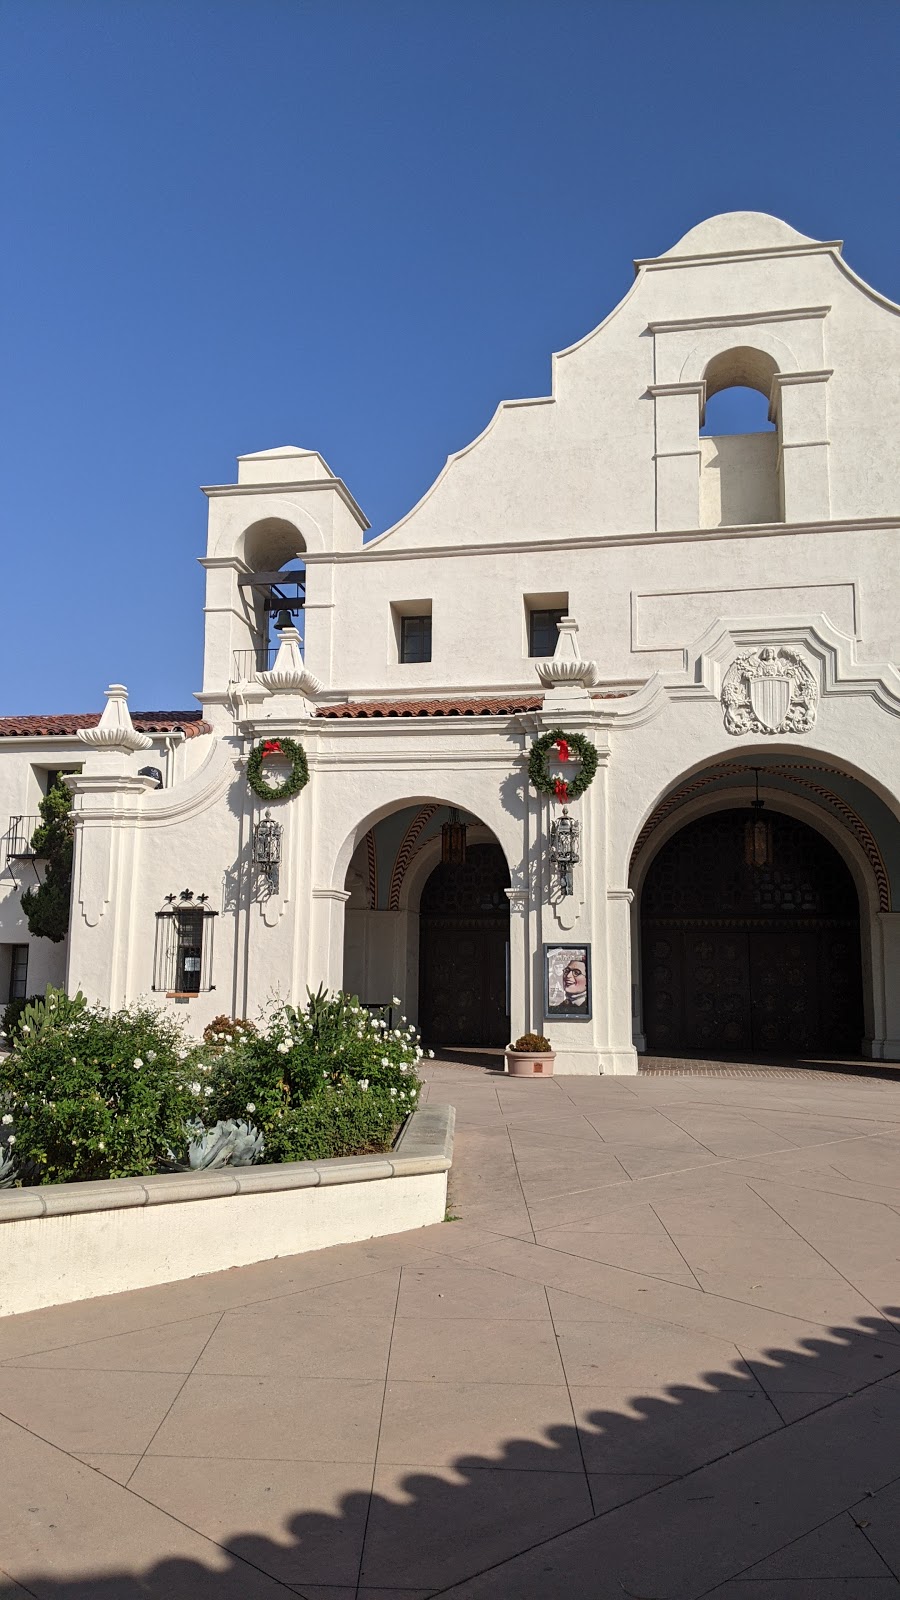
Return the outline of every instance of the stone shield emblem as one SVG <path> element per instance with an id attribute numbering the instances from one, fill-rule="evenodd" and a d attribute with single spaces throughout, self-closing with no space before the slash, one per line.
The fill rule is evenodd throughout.
<path id="1" fill-rule="evenodd" d="M 818 690 L 812 673 L 799 653 L 786 647 L 766 647 L 738 656 L 724 676 L 721 695 L 726 730 L 733 735 L 749 733 L 768 735 L 809 732 L 814 726 L 817 706 Z"/>

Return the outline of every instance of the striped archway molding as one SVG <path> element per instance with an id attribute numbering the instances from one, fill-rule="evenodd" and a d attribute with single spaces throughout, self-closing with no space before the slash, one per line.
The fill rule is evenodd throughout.
<path id="1" fill-rule="evenodd" d="M 813 794 L 854 837 L 869 861 L 877 887 L 880 911 L 891 911 L 890 883 L 881 853 L 872 832 L 854 809 L 831 789 L 800 774 L 813 773 L 828 775 L 841 775 L 837 769 L 811 764 L 790 762 L 758 769 L 762 772 L 783 777 L 799 788 Z M 751 764 L 729 763 L 697 777 L 666 796 L 655 809 L 640 832 L 631 857 L 632 870 L 654 831 L 676 810 L 697 794 L 720 780 L 747 776 L 756 770 Z"/>
<path id="2" fill-rule="evenodd" d="M 388 901 L 388 909 L 396 911 L 400 909 L 400 902 L 403 880 L 411 859 L 416 850 L 422 832 L 440 808 L 437 804 L 421 806 L 409 823 L 398 850 L 391 873 Z"/>
<path id="3" fill-rule="evenodd" d="M 367 868 L 367 892 L 370 909 L 377 909 L 378 903 L 378 884 L 376 843 L 374 829 L 369 829 L 365 837 Z"/>

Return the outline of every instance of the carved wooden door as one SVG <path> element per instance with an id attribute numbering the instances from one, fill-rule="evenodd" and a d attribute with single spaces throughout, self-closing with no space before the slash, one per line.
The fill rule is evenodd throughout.
<path id="1" fill-rule="evenodd" d="M 509 882 L 505 859 L 498 845 L 470 845 L 465 866 L 443 864 L 432 873 L 423 892 L 420 910 L 420 1029 L 424 1040 L 431 1046 L 501 1046 L 508 1043 L 507 963 L 508 959 L 509 909 L 505 890 Z"/>

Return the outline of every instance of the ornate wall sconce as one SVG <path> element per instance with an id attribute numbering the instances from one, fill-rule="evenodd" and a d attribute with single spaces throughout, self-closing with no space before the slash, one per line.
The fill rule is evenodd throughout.
<path id="1" fill-rule="evenodd" d="M 568 808 L 564 807 L 560 818 L 553 822 L 550 833 L 550 859 L 557 868 L 562 896 L 569 896 L 573 895 L 573 869 L 580 859 L 580 822 L 569 816 Z"/>
<path id="2" fill-rule="evenodd" d="M 466 860 L 467 825 L 461 821 L 459 809 L 449 808 L 449 820 L 442 825 L 441 834 L 441 862 L 463 866 Z"/>
<path id="3" fill-rule="evenodd" d="M 281 856 L 282 826 L 271 818 L 271 813 L 267 810 L 264 817 L 254 826 L 252 844 L 252 859 L 273 890 L 277 887 L 278 872 Z"/>

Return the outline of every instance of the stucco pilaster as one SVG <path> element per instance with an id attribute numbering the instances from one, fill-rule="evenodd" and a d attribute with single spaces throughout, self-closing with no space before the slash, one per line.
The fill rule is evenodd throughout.
<path id="1" fill-rule="evenodd" d="M 699 432 L 705 401 L 705 382 L 692 382 L 651 385 L 648 391 L 655 401 L 656 527 L 658 531 L 698 528 L 700 517 L 700 478 L 701 456 Z"/>

